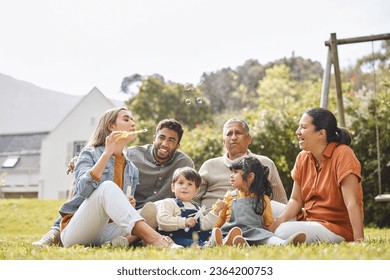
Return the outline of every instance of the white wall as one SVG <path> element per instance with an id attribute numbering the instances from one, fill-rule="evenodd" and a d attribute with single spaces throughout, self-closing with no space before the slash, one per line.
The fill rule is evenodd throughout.
<path id="1" fill-rule="evenodd" d="M 87 141 L 97 124 L 100 117 L 105 110 L 115 107 L 98 89 L 94 88 L 89 94 L 85 96 L 54 130 L 42 141 L 40 169 L 40 191 L 37 197 L 47 199 L 63 199 L 72 182 L 72 175 L 66 175 L 67 164 L 73 155 L 73 141 Z"/>

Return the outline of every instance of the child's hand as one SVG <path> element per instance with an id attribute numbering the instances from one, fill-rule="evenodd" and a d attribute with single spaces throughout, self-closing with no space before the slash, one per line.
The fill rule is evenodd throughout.
<path id="1" fill-rule="evenodd" d="M 195 218 L 191 217 L 190 218 L 186 218 L 185 222 L 185 226 L 188 227 L 194 227 L 196 225 L 197 221 Z"/>
<path id="2" fill-rule="evenodd" d="M 223 201 L 219 199 L 218 199 L 214 205 L 212 207 L 214 211 L 215 214 L 218 215 L 219 215 L 219 213 L 226 205 L 227 204 Z"/>

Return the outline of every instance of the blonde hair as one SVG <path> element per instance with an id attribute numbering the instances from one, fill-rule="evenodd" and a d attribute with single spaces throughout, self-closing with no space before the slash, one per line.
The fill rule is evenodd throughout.
<path id="1" fill-rule="evenodd" d="M 118 108 L 110 109 L 104 112 L 100 118 L 99 122 L 97 126 L 92 134 L 85 147 L 96 147 L 100 146 L 105 145 L 105 142 L 106 138 L 111 132 L 109 129 L 109 125 L 114 124 L 116 122 L 119 112 L 123 110 L 127 111 L 128 109 L 124 107 L 120 107 Z"/>

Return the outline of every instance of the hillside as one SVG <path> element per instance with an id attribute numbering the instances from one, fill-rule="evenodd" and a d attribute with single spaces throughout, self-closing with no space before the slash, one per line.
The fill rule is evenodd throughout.
<path id="1" fill-rule="evenodd" d="M 83 97 L 58 92 L 42 88 L 27 82 L 18 80 L 4 74 L 0 74 L 0 134 L 20 133 L 39 132 L 50 131 L 77 103 Z"/>

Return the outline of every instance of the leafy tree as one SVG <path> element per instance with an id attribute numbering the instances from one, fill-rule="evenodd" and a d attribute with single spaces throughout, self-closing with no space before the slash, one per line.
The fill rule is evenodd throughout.
<path id="1" fill-rule="evenodd" d="M 299 120 L 303 112 L 310 108 L 319 106 L 321 84 L 320 80 L 314 81 L 307 80 L 302 82 L 295 80 L 292 76 L 290 68 L 285 65 L 277 65 L 266 70 L 265 76 L 259 83 L 258 91 L 259 95 L 258 102 L 259 106 L 257 111 L 249 111 L 245 117 L 253 126 L 253 142 L 251 150 L 256 153 L 265 155 L 271 158 L 275 163 L 278 169 L 283 183 L 289 195 L 292 188 L 292 181 L 290 173 L 299 150 L 297 140 L 295 134 Z"/>
<path id="2" fill-rule="evenodd" d="M 202 86 L 202 90 L 205 96 L 210 102 L 213 114 L 218 114 L 230 109 L 237 108 L 237 105 L 240 106 L 240 98 L 235 94 L 237 87 L 237 73 L 229 68 L 226 68 L 211 74 L 205 75 L 205 79 Z"/>
<path id="3" fill-rule="evenodd" d="M 377 93 L 365 88 L 349 98 L 354 100 L 350 102 L 352 105 L 348 110 L 349 115 L 354 116 L 354 120 L 351 127 L 353 131 L 353 148 L 361 162 L 362 170 L 365 212 L 365 220 L 366 224 L 385 226 L 390 226 L 390 203 L 381 203 L 375 202 L 375 197 L 380 193 L 390 193 L 390 177 L 387 175 L 390 171 L 390 160 L 388 156 L 390 153 L 390 126 L 388 121 L 390 118 L 390 112 L 388 109 L 390 105 L 390 81 L 387 73 L 379 85 Z M 381 190 L 379 190 L 379 171 L 380 169 Z M 378 166 L 378 151 L 379 153 L 379 169 Z"/>
<path id="4" fill-rule="evenodd" d="M 237 80 L 238 86 L 236 92 L 240 97 L 241 101 L 241 105 L 240 108 L 255 109 L 257 105 L 253 100 L 257 98 L 258 94 L 257 90 L 260 80 L 262 80 L 265 74 L 265 67 L 260 64 L 257 60 L 251 60 L 246 61 L 242 66 L 237 67 Z"/>
<path id="5" fill-rule="evenodd" d="M 221 156 L 223 153 L 222 128 L 217 129 L 209 126 L 210 125 L 200 125 L 184 133 L 183 136 L 180 149 L 187 154 L 192 158 L 198 171 L 203 162 L 210 158 Z"/>
<path id="6" fill-rule="evenodd" d="M 318 61 L 313 61 L 309 59 L 305 59 L 301 57 L 295 57 L 294 55 L 287 59 L 287 58 L 276 60 L 265 65 L 265 69 L 271 68 L 276 65 L 283 65 L 287 66 L 290 70 L 291 76 L 295 81 L 302 82 L 308 80 L 315 81 L 322 77 L 324 71 L 321 65 Z"/>
<path id="7" fill-rule="evenodd" d="M 204 81 L 202 85 L 202 89 L 206 97 L 211 101 L 213 113 L 217 114 L 234 111 L 238 108 L 254 109 L 258 106 L 254 101 L 260 93 L 257 92 L 259 83 L 265 75 L 266 70 L 278 65 L 282 65 L 290 69 L 291 78 L 297 82 L 312 81 L 316 81 L 322 77 L 323 70 L 320 63 L 294 56 L 288 59 L 282 59 L 269 63 L 264 66 L 259 64 L 257 60 L 248 60 L 241 66 L 234 70 L 230 68 L 223 69 L 210 74 L 203 74 Z"/>
<path id="8" fill-rule="evenodd" d="M 140 86 L 138 94 L 126 101 L 126 104 L 137 118 L 146 121 L 152 120 L 155 124 L 162 119 L 167 118 L 174 118 L 189 127 L 195 127 L 195 125 L 209 121 L 211 118 L 210 104 L 203 94 L 198 88 L 186 87 L 180 84 L 174 83 L 166 84 L 162 77 L 151 76 L 143 80 Z"/>

